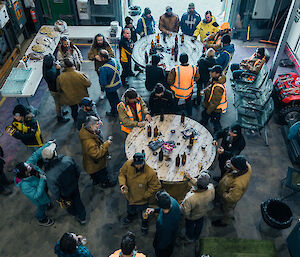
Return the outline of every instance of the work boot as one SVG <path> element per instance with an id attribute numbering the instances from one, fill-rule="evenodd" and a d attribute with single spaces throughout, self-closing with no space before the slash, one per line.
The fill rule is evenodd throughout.
<path id="1" fill-rule="evenodd" d="M 220 219 L 219 220 L 214 221 L 213 220 L 212 225 L 218 227 L 224 227 L 228 225 Z"/>
<path id="2" fill-rule="evenodd" d="M 5 196 L 11 195 L 12 194 L 12 190 L 6 187 L 4 187 L 3 191 L 0 192 L 0 194 L 4 195 Z"/>
<path id="3" fill-rule="evenodd" d="M 105 96 L 105 92 L 101 91 L 100 92 L 100 98 L 99 96 L 100 100 L 104 100 Z"/>
<path id="4" fill-rule="evenodd" d="M 47 226 L 45 227 L 52 226 L 54 224 L 54 220 L 48 217 L 45 218 L 45 219 L 38 221 L 38 224 L 42 226 Z"/>
<path id="5" fill-rule="evenodd" d="M 71 118 L 66 118 L 62 116 L 58 116 L 57 118 L 58 122 L 63 123 L 67 123 L 70 119 Z"/>

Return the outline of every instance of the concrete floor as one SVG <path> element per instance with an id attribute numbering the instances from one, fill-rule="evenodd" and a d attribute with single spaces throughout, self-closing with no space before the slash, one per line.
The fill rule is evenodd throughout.
<path id="1" fill-rule="evenodd" d="M 154 255 L 152 244 L 155 230 L 155 218 L 151 219 L 150 231 L 147 236 L 142 236 L 138 220 L 128 227 L 122 227 L 120 220 L 126 213 L 126 202 L 118 187 L 102 190 L 93 187 L 88 175 L 82 170 L 80 181 L 80 190 L 82 194 L 82 199 L 86 207 L 88 224 L 84 226 L 80 226 L 73 217 L 57 207 L 50 211 L 49 215 L 55 218 L 56 222 L 54 226 L 47 228 L 38 226 L 34 217 L 36 209 L 18 189 L 14 187 L 14 194 L 8 197 L 0 196 L 0 211 L 1 215 L 0 224 L 1 229 L 0 256 L 16 257 L 20 256 L 24 257 L 41 256 L 46 257 L 54 256 L 53 249 L 56 241 L 61 237 L 64 232 L 70 231 L 87 236 L 88 246 L 95 257 L 107 256 L 119 247 L 122 236 L 128 229 L 136 233 L 138 249 L 150 257 Z M 216 228 L 211 226 L 210 222 L 218 216 L 219 212 L 215 210 L 211 212 L 205 222 L 201 237 L 209 236 L 257 239 L 270 238 L 260 233 L 258 227 L 261 219 L 260 208 L 260 203 L 271 197 L 279 197 L 281 179 L 285 177 L 287 167 L 291 165 L 280 130 L 281 126 L 276 124 L 272 118 L 269 124 L 269 147 L 265 146 L 262 137 L 246 134 L 246 148 L 243 153 L 252 165 L 253 175 L 247 192 L 237 206 L 235 210 L 235 220 L 233 224 L 225 228 Z M 33 106 L 38 107 L 40 113 L 37 117 L 40 123 L 44 139 L 48 140 L 53 138 L 57 140 L 59 153 L 72 156 L 80 165 L 82 164 L 81 147 L 78 137 L 78 133 L 74 127 L 72 121 L 63 125 L 57 124 L 54 103 L 48 91 L 44 81 L 42 81 L 35 96 L 30 100 Z M 118 118 L 107 118 L 104 113 L 110 108 L 107 100 L 99 101 L 99 87 L 96 74 L 93 70 L 93 64 L 88 62 L 83 64 L 83 71 L 87 73 L 93 83 L 89 91 L 91 98 L 97 102 L 97 108 L 104 122 L 103 130 L 104 136 L 114 135 L 114 141 L 111 148 L 112 159 L 109 163 L 109 171 L 112 179 L 117 179 L 119 169 L 126 159 L 124 151 L 125 136 L 120 130 Z M 7 171 L 11 170 L 17 162 L 26 160 L 30 153 L 16 140 L 4 133 L 0 140 L 5 152 L 6 166 Z M 280 236 L 273 238 L 279 257 L 285 257 L 289 256 L 285 242 L 286 237 L 299 219 L 300 209 L 295 197 L 286 202 L 293 211 L 295 218 L 291 227 L 281 232 Z M 13 107 L 16 103 L 16 99 L 6 99 L 4 103 L 0 108 L 0 130 L 12 121 L 11 115 Z M 238 62 L 241 58 L 251 55 L 254 49 L 243 43 L 236 41 L 236 54 L 231 62 Z M 222 119 L 223 126 L 230 125 L 235 119 L 235 111 L 232 105 L 233 96 L 228 79 L 227 85 L 229 96 L 229 111 Z M 136 88 L 144 99 L 148 99 L 149 94 L 144 88 L 144 73 L 130 80 L 130 85 Z M 179 245 L 175 251 L 177 256 L 194 256 L 194 245 Z M 200 118 L 201 108 L 193 109 L 193 118 L 199 122 Z M 83 55 L 86 60 L 87 49 L 82 49 Z M 279 69 L 279 73 L 286 71 Z M 125 92 L 122 88 L 119 93 Z M 7 176 L 12 177 L 11 172 Z"/>

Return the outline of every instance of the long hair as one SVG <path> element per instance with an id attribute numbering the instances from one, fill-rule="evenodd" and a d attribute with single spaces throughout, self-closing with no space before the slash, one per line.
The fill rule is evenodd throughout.
<path id="1" fill-rule="evenodd" d="M 108 43 L 103 35 L 104 34 L 100 34 L 100 33 L 96 35 L 95 35 L 92 46 L 94 48 L 104 48 L 110 45 L 108 44 L 110 43 Z M 97 43 L 97 37 L 102 37 L 103 39 L 103 45 L 101 46 L 100 47 Z"/>

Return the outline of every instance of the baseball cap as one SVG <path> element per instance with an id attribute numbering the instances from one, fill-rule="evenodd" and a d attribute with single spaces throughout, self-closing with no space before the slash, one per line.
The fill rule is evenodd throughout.
<path id="1" fill-rule="evenodd" d="M 144 14 L 146 15 L 151 14 L 151 12 L 150 8 L 146 7 L 144 10 Z"/>
<path id="2" fill-rule="evenodd" d="M 20 116 L 25 117 L 27 112 L 27 111 L 26 107 L 20 104 L 19 104 L 15 106 L 13 111 L 13 115 L 18 116 Z"/>
<path id="3" fill-rule="evenodd" d="M 196 183 L 197 185 L 197 187 L 206 188 L 208 185 L 210 181 L 210 177 L 208 173 L 204 172 L 201 172 L 198 178 Z"/>
<path id="4" fill-rule="evenodd" d="M 167 6 L 166 8 L 166 12 L 172 12 L 172 7 L 171 6 Z"/>
<path id="5" fill-rule="evenodd" d="M 248 169 L 247 162 L 245 157 L 241 155 L 237 155 L 239 156 L 235 156 L 230 159 L 232 165 L 237 169 L 241 171 L 247 171 Z"/>
<path id="6" fill-rule="evenodd" d="M 81 105 L 91 107 L 96 104 L 95 103 L 95 102 L 90 99 L 91 98 L 85 97 L 81 100 Z"/>
<path id="7" fill-rule="evenodd" d="M 195 4 L 193 3 L 189 3 L 188 8 L 195 8 Z"/>
<path id="8" fill-rule="evenodd" d="M 211 68 L 209 68 L 210 73 L 211 72 L 215 72 L 219 74 L 221 74 L 223 70 L 221 66 L 220 65 L 216 65 Z"/>
<path id="9" fill-rule="evenodd" d="M 54 155 L 54 153 L 56 149 L 57 145 L 55 143 L 51 143 L 51 144 L 43 149 L 41 155 L 42 153 L 42 158 L 45 159 L 52 159 Z"/>

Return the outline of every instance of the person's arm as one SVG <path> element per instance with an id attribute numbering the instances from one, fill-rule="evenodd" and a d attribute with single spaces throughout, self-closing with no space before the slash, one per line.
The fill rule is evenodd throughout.
<path id="1" fill-rule="evenodd" d="M 147 190 L 144 195 L 146 199 L 147 199 L 153 195 L 155 193 L 161 189 L 161 184 L 158 178 L 157 177 L 156 173 L 153 170 L 153 174 L 150 176 L 147 186 Z"/>
<path id="2" fill-rule="evenodd" d="M 192 209 L 191 202 L 190 204 L 189 198 L 188 198 L 184 200 L 180 206 L 181 212 L 185 217 L 189 217 L 191 213 Z"/>
<path id="3" fill-rule="evenodd" d="M 49 189 L 54 200 L 56 200 L 56 201 L 60 200 L 60 189 L 59 185 L 55 182 L 48 178 L 48 175 L 47 178 L 47 183 L 48 189 Z"/>
<path id="4" fill-rule="evenodd" d="M 75 45 L 73 45 L 75 51 L 77 52 L 79 60 L 82 64 L 83 61 L 83 57 L 81 52 L 77 46 Z"/>
<path id="5" fill-rule="evenodd" d="M 94 61 L 95 60 L 95 56 L 98 55 L 94 52 L 96 52 L 96 48 L 95 50 L 92 46 L 89 50 L 88 54 L 88 58 L 89 60 Z"/>
<path id="6" fill-rule="evenodd" d="M 107 155 L 109 146 L 110 146 L 110 142 L 108 141 L 104 142 L 101 146 L 98 146 L 96 142 L 93 140 L 86 140 L 87 148 L 87 152 L 88 154 L 93 160 L 97 161 L 102 158 L 106 155 Z"/>
<path id="7" fill-rule="evenodd" d="M 237 202 L 241 199 L 243 192 L 241 188 L 239 187 L 237 187 L 233 185 L 227 192 L 223 192 L 223 194 L 222 196 L 225 201 L 229 203 L 233 203 L 232 204 Z"/>
<path id="8" fill-rule="evenodd" d="M 42 154 L 41 154 L 44 148 L 48 147 L 48 146 L 52 143 L 48 142 L 34 152 L 27 160 L 26 163 L 28 163 L 36 165 L 39 160 L 42 159 Z"/>
<path id="9" fill-rule="evenodd" d="M 87 247 L 80 245 L 79 247 L 79 251 L 81 255 L 79 256 L 86 257 L 93 257 L 93 256 Z"/>
<path id="10" fill-rule="evenodd" d="M 180 23 L 180 21 L 178 15 L 177 16 L 177 21 L 176 19 L 175 29 L 178 34 Z"/>
<path id="11" fill-rule="evenodd" d="M 195 30 L 193 35 L 194 37 L 198 37 L 199 33 L 200 35 L 201 25 L 203 23 L 200 22 L 197 26 Z"/>
<path id="12" fill-rule="evenodd" d="M 231 152 L 232 156 L 235 156 L 240 154 L 243 149 L 244 149 L 246 144 L 243 136 L 241 136 L 241 137 L 237 143 L 236 145 L 235 143 L 231 149 Z"/>
<path id="13" fill-rule="evenodd" d="M 122 123 L 126 126 L 129 127 L 136 127 L 138 125 L 138 121 L 132 120 L 128 117 L 126 110 L 120 105 L 119 104 L 118 112 L 119 118 Z"/>
<path id="14" fill-rule="evenodd" d="M 143 27 L 142 29 L 143 26 L 141 18 L 142 19 L 141 17 L 138 21 L 136 31 L 140 36 L 143 36 L 143 32 L 142 34 L 143 31 Z"/>
<path id="15" fill-rule="evenodd" d="M 32 186 L 28 186 L 28 183 L 27 186 L 22 186 L 21 188 L 23 193 L 27 196 L 32 199 L 37 200 L 41 197 L 44 192 L 45 184 L 45 179 L 40 178 L 39 181 L 39 183 L 37 187 Z"/>
<path id="16" fill-rule="evenodd" d="M 107 75 L 107 71 L 106 67 L 100 67 L 99 70 L 99 83 L 102 88 L 106 88 L 104 87 L 107 86 L 109 83 L 107 77 L 108 77 Z"/>
<path id="17" fill-rule="evenodd" d="M 228 131 L 228 128 L 226 128 L 222 130 L 218 130 L 213 136 L 213 139 L 216 140 L 221 139 L 219 138 L 223 138 L 227 135 Z"/>
<path id="18" fill-rule="evenodd" d="M 140 96 L 139 98 L 141 105 L 141 111 L 143 115 L 145 115 L 149 114 L 148 108 L 147 108 L 146 104 Z"/>
<path id="19" fill-rule="evenodd" d="M 214 89 L 214 93 L 213 91 L 212 96 L 210 102 L 208 103 L 208 107 L 206 111 L 208 113 L 206 114 L 211 114 L 212 112 L 216 110 L 217 106 L 220 104 L 224 90 L 220 86 L 216 86 Z"/>
<path id="20" fill-rule="evenodd" d="M 114 53 L 110 44 L 108 44 L 108 46 L 106 48 L 107 52 L 108 50 L 109 56 L 110 57 L 114 58 L 114 56 L 115 58 Z"/>
<path id="21" fill-rule="evenodd" d="M 220 53 L 216 59 L 216 64 L 221 65 L 223 70 L 224 70 L 229 60 L 229 55 L 227 53 L 223 52 L 221 53 Z"/>
<path id="22" fill-rule="evenodd" d="M 64 63 L 63 64 L 64 57 L 60 50 L 58 50 L 57 53 L 57 57 L 56 58 L 59 62 L 62 67 Z"/>
<path id="23" fill-rule="evenodd" d="M 165 29 L 165 24 L 163 23 L 165 23 L 163 18 L 162 17 L 164 16 L 161 16 L 159 22 L 159 28 L 162 32 L 163 33 L 168 34 L 169 32 L 169 31 Z"/>
<path id="24" fill-rule="evenodd" d="M 124 185 L 127 185 L 127 165 L 128 165 L 126 161 L 121 168 L 119 174 L 118 178 L 120 187 Z"/>
<path id="25" fill-rule="evenodd" d="M 77 77 L 80 79 L 80 80 L 83 86 L 88 88 L 89 87 L 91 86 L 91 82 L 87 76 L 87 75 L 83 73 L 78 73 L 81 75 Z"/>
<path id="26" fill-rule="evenodd" d="M 169 73 L 167 80 L 168 85 L 173 85 L 175 82 L 176 75 L 175 68 L 172 68 L 172 69 Z"/>
<path id="27" fill-rule="evenodd" d="M 196 71 L 194 79 L 195 83 L 196 82 L 200 79 L 200 75 L 198 70 L 196 66 L 195 65 Z"/>

